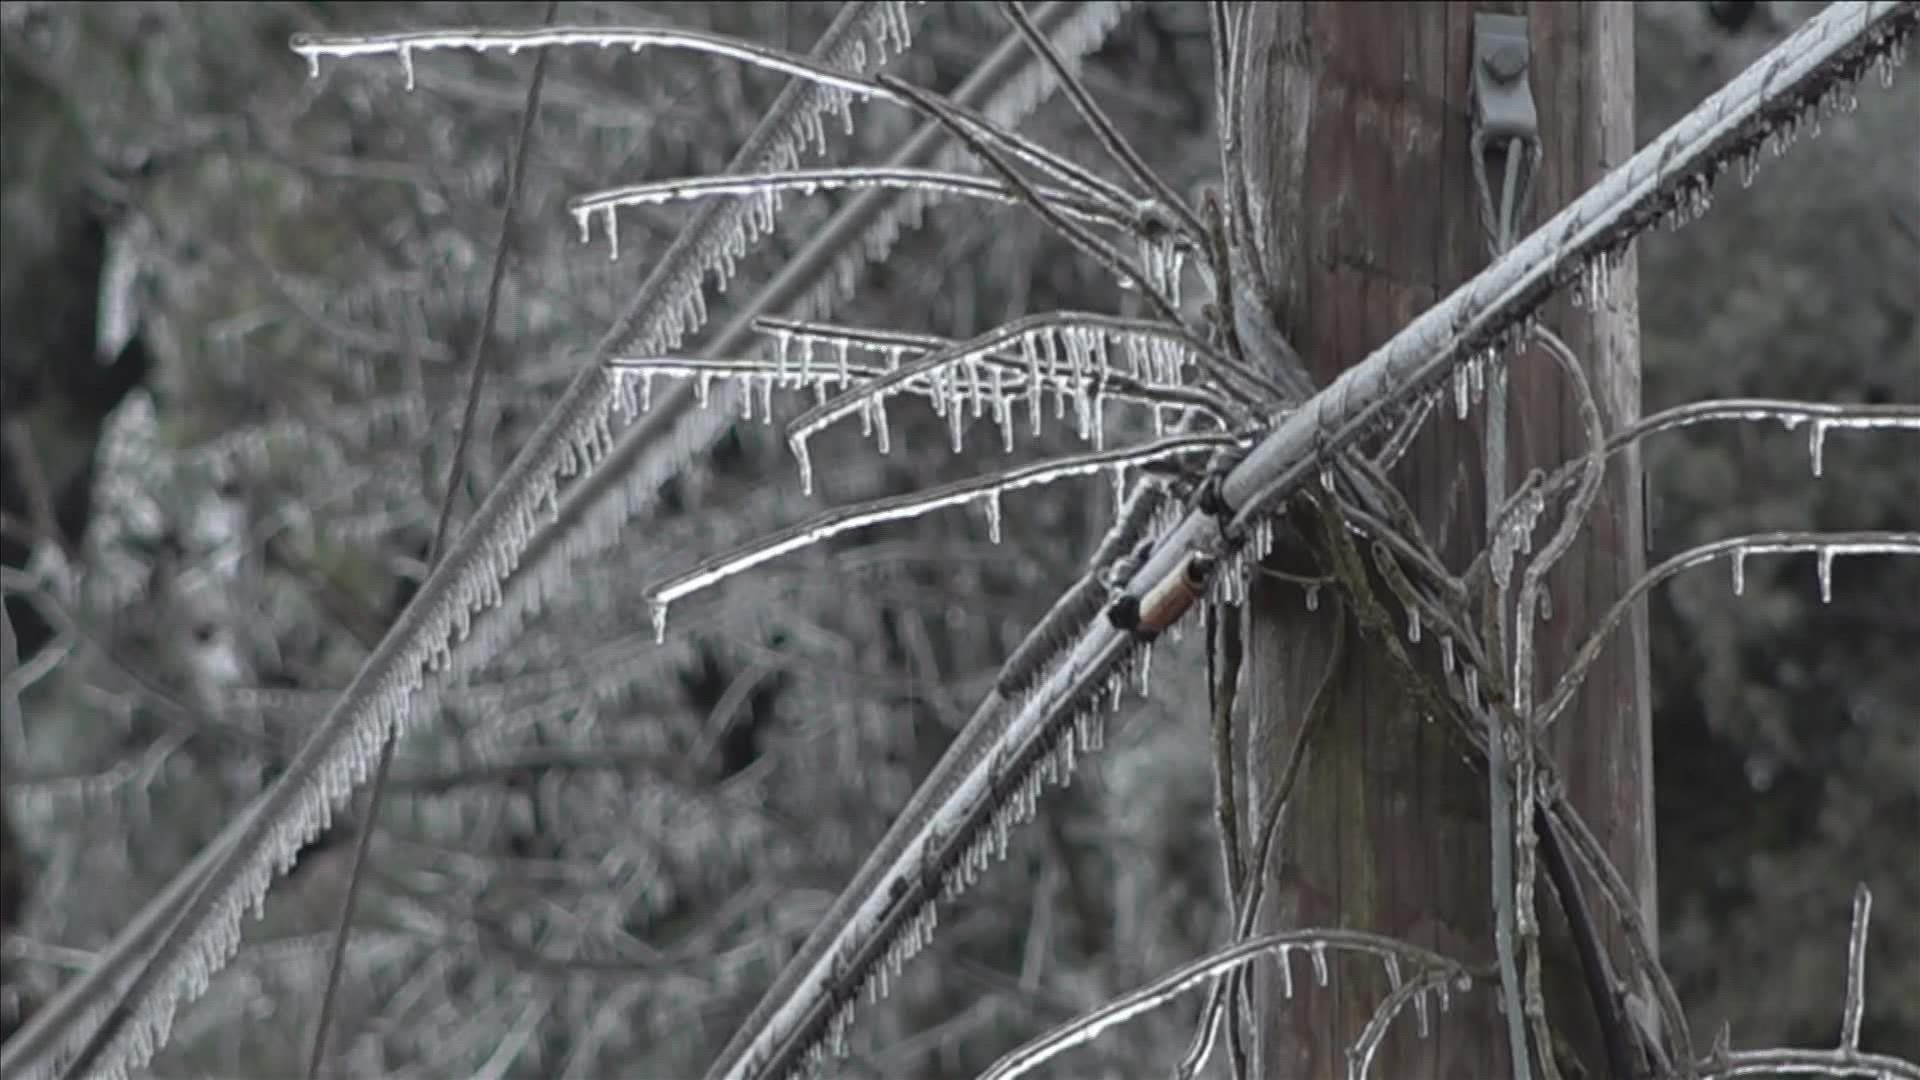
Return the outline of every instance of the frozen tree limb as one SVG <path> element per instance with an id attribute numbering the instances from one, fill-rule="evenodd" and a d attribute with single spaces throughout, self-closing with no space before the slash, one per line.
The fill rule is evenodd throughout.
<path id="1" fill-rule="evenodd" d="M 1003 1056 L 981 1076 L 981 1080 L 1013 1080 L 1074 1047 L 1091 1041 L 1108 1029 L 1161 1006 L 1200 985 L 1216 981 L 1248 963 L 1270 953 L 1279 953 L 1279 963 L 1288 964 L 1292 950 L 1308 950 L 1320 985 L 1325 985 L 1329 951 L 1367 953 L 1386 962 L 1391 973 L 1403 958 L 1418 966 L 1418 977 L 1396 988 L 1397 1003 L 1386 1019 L 1420 993 L 1435 992 L 1445 1002 L 1447 993 L 1469 989 L 1474 975 L 1457 962 L 1417 946 L 1369 932 L 1339 929 L 1308 929 L 1264 935 L 1237 942 L 1182 967 L 1153 982 L 1051 1030 Z"/>
<path id="2" fill-rule="evenodd" d="M 1897 1078 L 1901 1080 L 1920 1080 L 1920 1065 L 1894 1056 L 1863 1052 L 1859 1049 L 1860 1023 L 1864 1006 L 1865 952 L 1873 897 L 1864 883 L 1856 886 L 1848 944 L 1840 1045 L 1832 1050 L 1807 1050 L 1786 1048 L 1734 1051 L 1721 1046 L 1697 1065 L 1698 1075 L 1705 1080 L 1751 1076 L 1800 1076 Z"/>

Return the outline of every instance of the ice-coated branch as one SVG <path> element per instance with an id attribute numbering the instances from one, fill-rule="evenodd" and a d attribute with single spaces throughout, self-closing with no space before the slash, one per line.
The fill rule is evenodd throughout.
<path id="1" fill-rule="evenodd" d="M 319 77 L 321 59 L 391 55 L 400 58 L 407 80 L 407 89 L 414 89 L 414 53 L 440 50 L 503 51 L 513 55 L 524 49 L 579 46 L 620 47 L 634 54 L 648 47 L 680 48 L 724 57 L 865 97 L 876 92 L 869 81 L 790 54 L 730 37 L 680 29 L 564 26 L 532 29 L 467 28 L 374 34 L 296 33 L 290 41 L 291 50 L 308 60 L 310 75 Z M 890 15 L 888 27 L 893 40 L 881 39 L 881 48 L 904 51 L 910 38 L 904 3 L 883 5 Z"/>
<path id="2" fill-rule="evenodd" d="M 321 58 L 390 55 L 400 58 L 410 90 L 413 84 L 413 53 L 441 49 L 484 51 L 568 46 L 621 47 L 634 54 L 648 47 L 684 49 L 723 57 L 810 82 L 831 93 L 831 107 L 851 132 L 851 103 L 854 98 L 885 100 L 957 125 L 967 136 L 1004 149 L 1018 159 L 1124 214 L 1135 201 L 1120 189 L 1037 144 L 993 124 L 949 99 L 895 81 L 888 84 L 806 57 L 720 35 L 665 28 L 573 27 L 540 30 L 455 29 L 368 35 L 298 34 L 292 40 L 293 49 L 308 59 L 311 71 L 317 76 Z M 895 41 L 904 42 L 908 35 L 904 3 L 886 2 Z M 604 207 L 612 256 L 618 258 L 618 245 L 613 208 Z M 812 141 L 823 144 L 825 138 L 815 123 Z M 887 37 L 879 39 L 882 53 L 891 46 Z"/>
<path id="3" fill-rule="evenodd" d="M 637 380 L 640 390 L 631 412 L 650 411 L 654 376 L 694 380 L 696 402 L 708 406 L 712 380 L 738 380 L 742 388 L 742 417 L 753 418 L 752 390 L 759 389 L 762 421 L 771 422 L 771 391 L 812 387 L 819 404 L 826 404 L 828 388 L 863 388 L 897 373 L 907 351 L 923 354 L 955 347 L 951 339 L 913 334 L 828 329 L 822 324 L 798 324 L 815 328 L 802 335 L 777 329 L 774 357 L 615 356 L 607 363 L 624 375 L 628 392 Z M 957 426 L 969 406 L 976 417 L 989 410 L 1008 450 L 1012 449 L 1012 405 L 1025 401 L 1039 425 L 1042 393 L 1053 389 L 1060 412 L 1067 401 L 1091 393 L 1153 408 L 1157 431 L 1165 428 L 1165 413 L 1205 415 L 1223 430 L 1231 428 L 1237 410 L 1209 389 L 1162 384 L 1112 371 L 1085 377 L 1055 365 L 1038 371 L 1001 352 L 978 352 L 957 361 L 958 371 L 910 375 L 896 390 L 927 398 L 937 415 L 944 415 Z M 882 351 L 889 359 L 885 365 L 851 359 L 851 348 Z M 833 351 L 828 363 L 816 362 L 810 345 L 829 342 Z M 869 435 L 879 413 L 863 409 Z M 1090 425 L 1083 434 L 1091 437 L 1092 410 L 1082 410 Z M 802 478 L 810 492 L 810 475 Z"/>
<path id="4" fill-rule="evenodd" d="M 760 564 L 849 531 L 891 521 L 911 519 L 941 509 L 979 501 L 986 507 L 991 539 L 1000 540 L 1000 499 L 1005 493 L 1041 484 L 1198 453 L 1207 453 L 1236 444 L 1233 436 L 1214 434 L 1172 436 L 1143 445 L 1068 456 L 1008 469 L 984 476 L 832 510 L 728 552 L 701 561 L 697 566 L 648 589 L 657 639 L 663 637 L 668 604 Z"/>
<path id="5" fill-rule="evenodd" d="M 1553 1052 L 1541 989 L 1538 922 L 1535 904 L 1535 852 L 1539 837 L 1533 832 L 1537 763 L 1532 717 L 1535 647 L 1532 630 L 1539 611 L 1538 597 L 1547 574 L 1571 547 L 1597 496 L 1604 473 L 1604 429 L 1590 382 L 1577 358 L 1558 336 L 1542 327 L 1532 336 L 1553 356 L 1574 391 L 1587 447 L 1577 490 L 1568 502 L 1556 532 L 1525 568 L 1513 616 L 1511 698 L 1518 737 L 1514 762 L 1512 819 L 1506 823 L 1513 837 L 1515 859 L 1510 882 L 1513 919 L 1525 949 L 1524 1010 L 1543 1060 L 1543 1071 L 1550 1077 L 1558 1074 L 1548 1056 Z M 1495 731 L 1489 747 L 1496 747 L 1503 733 Z M 1496 905 L 1507 904 L 1508 895 L 1496 896 Z M 1528 1070 L 1516 1063 L 1517 1072 L 1529 1076 Z M 1499 544 L 1506 538 L 1501 533 L 1492 542 Z M 1505 810 L 1495 808 L 1496 821 Z"/>
<path id="6" fill-rule="evenodd" d="M 763 173 L 676 178 L 605 189 L 569 200 L 568 209 L 580 227 L 583 241 L 587 240 L 593 213 L 611 213 L 618 208 L 713 198 L 755 198 L 770 204 L 771 196 L 794 191 L 807 196 L 818 192 L 881 189 L 977 199 L 1005 204 L 1019 204 L 1019 196 L 1004 184 L 978 175 L 929 168 L 862 166 L 783 170 Z M 1132 229 L 1136 224 L 1110 207 L 1062 188 L 1035 188 L 1046 203 L 1069 217 L 1114 229 Z"/>
<path id="7" fill-rule="evenodd" d="M 807 440 L 837 421 L 859 413 L 877 433 L 883 452 L 888 439 L 884 407 L 885 398 L 904 389 L 911 380 L 940 380 L 948 368 L 959 367 L 973 372 L 971 381 L 960 379 L 958 371 L 946 377 L 943 396 L 954 419 L 965 401 L 978 405 L 999 383 L 982 384 L 975 365 L 1002 351 L 1018 347 L 1026 361 L 1027 385 L 1038 387 L 1047 381 L 1072 397 L 1083 431 L 1098 447 L 1102 441 L 1101 407 L 1105 394 L 1104 384 L 1115 371 L 1108 342 L 1125 348 L 1132 370 L 1120 372 L 1149 387 L 1182 385 L 1182 372 L 1189 360 L 1209 354 L 1206 346 L 1180 327 L 1152 320 L 1127 319 L 1085 312 L 1054 312 L 1023 318 L 899 365 L 881 377 L 860 384 L 805 412 L 788 426 L 788 440 L 799 466 L 803 491 L 811 492 L 812 470 Z M 1010 421 L 1003 402 L 995 402 L 995 421 L 1004 425 Z M 1040 418 L 1038 394 L 1028 400 L 1037 427 Z"/>
<path id="8" fill-rule="evenodd" d="M 1834 1078 L 1867 1078 L 1871 1080 L 1920 1080 L 1920 1064 L 1889 1055 L 1864 1053 L 1849 1054 L 1836 1050 L 1763 1049 L 1743 1051 L 1729 1051 L 1702 1061 L 1695 1067 L 1698 1080 L 1733 1080 L 1740 1077 L 1819 1076 Z"/>
<path id="9" fill-rule="evenodd" d="M 1920 404 L 1845 404 L 1776 399 L 1713 399 L 1673 407 L 1647 416 L 1608 437 L 1606 448 L 1608 458 L 1640 443 L 1651 435 L 1704 423 L 1724 421 L 1776 422 L 1789 432 L 1810 421 L 1809 448 L 1815 462 L 1821 459 L 1826 434 L 1833 429 L 1860 430 L 1903 430 L 1920 432 Z M 1559 468 L 1546 482 L 1546 491 L 1556 491 L 1576 481 L 1584 463 L 1575 460 Z M 1815 465 L 1815 476 L 1822 471 Z"/>
<path id="10" fill-rule="evenodd" d="M 1789 432 L 1810 421 L 1821 433 L 1817 441 L 1823 441 L 1825 432 L 1835 428 L 1865 430 L 1875 429 L 1920 431 L 1920 404 L 1846 404 L 1773 399 L 1714 399 L 1673 407 L 1650 415 L 1609 437 L 1607 448 L 1609 455 L 1652 434 L 1706 422 L 1727 420 L 1778 421 Z"/>
<path id="11" fill-rule="evenodd" d="M 1367 1080 L 1373 1061 L 1393 1022 L 1409 1003 L 1417 1003 L 1420 1017 L 1420 1035 L 1427 1035 L 1427 1019 L 1424 1007 L 1425 994 L 1437 991 L 1459 977 L 1456 973 L 1440 968 L 1430 968 L 1417 974 L 1411 979 L 1394 987 L 1387 997 L 1381 1001 L 1357 1040 L 1347 1051 L 1349 1080 Z M 1466 989 L 1456 983 L 1455 988 Z"/>
<path id="12" fill-rule="evenodd" d="M 1920 1064 L 1888 1055 L 1862 1052 L 1859 1048 L 1860 1027 L 1864 1004 L 1865 957 L 1872 902 L 1872 893 L 1863 882 L 1855 889 L 1848 943 L 1840 1045 L 1831 1051 L 1784 1048 L 1735 1051 L 1719 1047 L 1696 1067 L 1702 1080 L 1751 1076 L 1809 1075 L 1841 1078 L 1848 1077 L 1897 1078 L 1901 1080 L 1920 1080 Z"/>
<path id="13" fill-rule="evenodd" d="M 1639 598 L 1653 587 L 1683 571 L 1726 557 L 1731 561 L 1735 594 L 1744 589 L 1744 564 L 1748 555 L 1816 553 L 1823 599 L 1830 599 L 1832 562 L 1840 555 L 1920 555 L 1920 532 L 1867 531 L 1851 532 L 1782 531 L 1748 534 L 1710 542 L 1676 554 L 1647 572 L 1622 595 L 1597 623 L 1556 684 L 1555 690 L 1537 711 L 1535 723 L 1541 730 L 1551 725 L 1571 703 L 1592 663 L 1603 649 L 1611 633 Z"/>
<path id="14" fill-rule="evenodd" d="M 1288 966 L 1294 949 L 1309 952 L 1319 984 L 1325 986 L 1329 951 L 1360 953 L 1377 957 L 1394 973 L 1403 960 L 1417 967 L 1417 977 L 1395 988 L 1402 1006 L 1421 993 L 1433 991 L 1445 1005 L 1451 993 L 1471 988 L 1473 975 L 1458 962 L 1410 943 L 1364 931 L 1337 929 L 1305 929 L 1265 935 L 1237 942 L 1181 967 L 1140 988 L 1058 1026 L 1005 1055 L 984 1073 L 979 1080 L 1014 1080 L 1071 1048 L 1091 1042 L 1109 1029 L 1165 1005 L 1193 988 L 1208 984 L 1267 954 L 1278 953 L 1281 965 Z"/>
<path id="15" fill-rule="evenodd" d="M 1842 1017 L 1842 1029 L 1840 1049 L 1841 1053 L 1858 1053 L 1860 1030 L 1865 1001 L 1865 955 L 1871 915 L 1872 893 L 1863 882 L 1856 886 L 1850 926 Z"/>

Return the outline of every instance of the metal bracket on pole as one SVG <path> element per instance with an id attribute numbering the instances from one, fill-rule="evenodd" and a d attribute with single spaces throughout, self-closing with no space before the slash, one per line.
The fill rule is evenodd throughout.
<path id="1" fill-rule="evenodd" d="M 1482 12 L 1475 15 L 1470 90 L 1473 116 L 1472 153 L 1474 176 L 1481 202 L 1482 221 L 1495 254 L 1505 250 L 1517 239 L 1520 221 L 1527 208 L 1541 152 L 1537 113 L 1529 82 L 1530 52 L 1526 17 Z M 1488 180 L 1486 164 L 1488 153 L 1499 148 L 1505 152 L 1505 183 L 1497 203 Z"/>

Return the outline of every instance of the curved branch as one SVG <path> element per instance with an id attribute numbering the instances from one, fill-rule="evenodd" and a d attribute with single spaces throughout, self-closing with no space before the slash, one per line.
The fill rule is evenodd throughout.
<path id="1" fill-rule="evenodd" d="M 1338 929 L 1307 929 L 1270 934 L 1229 945 L 1045 1033 L 1003 1056 L 981 1076 L 981 1080 L 1012 1080 L 1073 1047 L 1092 1041 L 1106 1030 L 1166 1004 L 1195 987 L 1217 979 L 1266 954 L 1279 952 L 1283 965 L 1292 949 L 1306 949 L 1314 953 L 1316 970 L 1323 970 L 1327 950 L 1365 953 L 1395 965 L 1403 958 L 1420 967 L 1422 976 L 1438 972 L 1446 977 L 1433 981 L 1432 988 L 1446 993 L 1470 988 L 1473 975 L 1466 967 L 1444 956 L 1397 939 L 1362 931 Z M 1405 986 L 1427 986 L 1418 978 Z"/>
<path id="2" fill-rule="evenodd" d="M 756 198 L 792 191 L 808 195 L 821 191 L 893 190 L 922 192 L 1016 205 L 1022 202 L 1019 194 L 1005 184 L 982 176 L 937 169 L 909 167 L 857 166 L 674 178 L 612 188 L 569 199 L 567 206 L 585 236 L 592 214 L 629 206 L 642 206 L 712 198 Z M 1042 201 L 1068 217 L 1109 228 L 1125 230 L 1137 227 L 1135 221 L 1106 205 L 1059 188 L 1035 188 Z"/>
<path id="3" fill-rule="evenodd" d="M 998 499 L 1003 493 L 1074 476 L 1091 475 L 1107 468 L 1131 466 L 1236 445 L 1232 436 L 1207 434 L 1173 436 L 1140 446 L 1067 456 L 919 491 L 829 511 L 734 550 L 702 561 L 695 567 L 649 588 L 657 639 L 663 635 L 667 608 L 673 601 L 767 561 L 849 531 L 891 521 L 911 519 L 944 508 L 981 500 L 987 502 L 991 532 L 998 537 Z"/>
<path id="4" fill-rule="evenodd" d="M 400 58 L 411 90 L 414 52 L 461 48 L 478 52 L 567 46 L 622 47 L 634 54 L 647 47 L 675 48 L 720 56 L 802 80 L 853 97 L 884 100 L 931 116 L 924 102 L 899 88 L 804 57 L 726 36 L 677 29 L 569 26 L 543 30 L 452 29 L 365 35 L 299 33 L 290 40 L 291 49 L 308 60 L 310 72 L 317 76 L 321 59 L 389 55 Z M 1123 214 L 1133 202 L 1125 192 L 1025 138 L 1000 129 L 966 109 L 929 92 L 917 92 L 960 116 L 978 137 L 1004 147 L 1018 157 Z M 883 2 L 882 8 L 895 12 L 894 40 L 905 43 L 904 5 Z M 835 107 L 844 112 L 844 99 Z"/>
<path id="5" fill-rule="evenodd" d="M 1428 991 L 1437 989 L 1452 979 L 1451 973 L 1438 969 L 1431 969 L 1396 987 L 1378 1006 L 1356 1042 L 1348 1051 L 1348 1080 L 1366 1080 L 1374 1058 L 1392 1023 L 1408 1004 L 1421 999 Z"/>
<path id="6" fill-rule="evenodd" d="M 1756 554 L 1817 553 L 1827 568 L 1835 555 L 1881 554 L 1920 555 L 1920 532 L 1868 531 L 1844 532 L 1780 531 L 1741 535 L 1704 544 L 1676 554 L 1646 573 L 1608 610 L 1576 654 L 1550 696 L 1538 712 L 1537 726 L 1543 731 L 1558 719 L 1582 684 L 1587 672 L 1613 631 L 1640 598 L 1653 587 L 1683 571 L 1728 555 L 1733 558 L 1738 582 L 1745 557 Z"/>

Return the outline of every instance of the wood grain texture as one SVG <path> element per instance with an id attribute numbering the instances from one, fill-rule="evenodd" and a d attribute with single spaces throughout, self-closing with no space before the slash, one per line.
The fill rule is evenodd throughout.
<path id="1" fill-rule="evenodd" d="M 1487 262 L 1469 168 L 1471 27 L 1475 10 L 1527 14 L 1545 155 L 1528 227 L 1550 215 L 1633 150 L 1632 12 L 1625 4 L 1283 4 L 1254 5 L 1242 71 L 1241 174 L 1249 189 L 1253 235 L 1275 317 L 1322 386 Z M 1320 925 L 1378 929 L 1481 965 L 1493 961 L 1484 773 L 1465 764 L 1459 744 L 1437 724 L 1424 724 L 1397 692 L 1386 658 L 1356 639 L 1332 686 L 1333 711 L 1317 738 L 1268 881 L 1273 893 L 1260 930 Z M 1645 613 L 1637 613 L 1615 638 L 1551 746 L 1570 792 L 1654 917 Z M 1273 784 L 1330 653 L 1331 605 L 1307 612 L 1298 586 L 1265 578 L 1254 589 L 1246 627 L 1251 731 L 1242 756 L 1253 807 Z M 1358 961 L 1336 963 L 1325 991 L 1298 957 L 1290 1003 L 1273 968 L 1257 982 L 1257 1076 L 1269 1080 L 1345 1075 L 1345 1053 L 1388 988 L 1384 972 Z M 1597 617 L 1644 568 L 1637 458 L 1616 458 L 1582 537 L 1550 577 L 1552 621 L 1538 625 L 1541 682 L 1554 677 Z M 1393 476 L 1452 567 L 1462 569 L 1484 542 L 1483 406 L 1461 424 L 1449 408 L 1427 428 Z M 1375 1062 L 1373 1076 L 1411 1079 L 1505 1077 L 1510 1071 L 1494 989 L 1484 983 L 1434 1019 L 1434 1038 L 1419 1041 L 1405 1016 Z M 1593 312 L 1556 300 L 1543 314 L 1586 365 L 1609 428 L 1632 421 L 1639 404 L 1634 262 L 1616 272 L 1617 306 Z M 1509 489 L 1534 465 L 1552 465 L 1580 453 L 1584 441 L 1575 402 L 1551 360 L 1537 352 L 1514 364 L 1509 423 Z M 1551 948 L 1547 993 L 1589 1075 L 1601 1075 L 1584 1001 Z M 1437 676 L 1439 648 L 1431 632 L 1417 650 Z M 1558 522 L 1552 506 L 1535 534 L 1542 544 Z M 1543 914 L 1553 903 L 1543 881 L 1539 893 Z"/>

